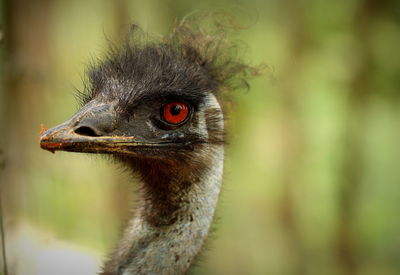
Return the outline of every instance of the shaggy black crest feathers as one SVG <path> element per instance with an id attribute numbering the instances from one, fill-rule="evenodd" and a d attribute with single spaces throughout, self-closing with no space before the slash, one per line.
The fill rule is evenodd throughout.
<path id="1" fill-rule="evenodd" d="M 192 26 L 186 21 L 181 21 L 171 34 L 160 39 L 151 39 L 143 34 L 139 28 L 134 26 L 128 40 L 120 46 L 111 45 L 105 58 L 90 67 L 87 72 L 88 82 L 84 91 L 78 95 L 84 105 L 95 97 L 103 97 L 109 100 L 118 99 L 120 106 L 129 106 L 142 99 L 157 97 L 185 97 L 189 100 L 199 102 L 206 94 L 211 92 L 218 96 L 224 91 L 247 85 L 246 78 L 257 73 L 255 69 L 245 64 L 238 58 L 236 45 L 227 41 L 226 32 L 222 26 L 216 26 L 213 34 L 205 33 L 197 26 Z"/>

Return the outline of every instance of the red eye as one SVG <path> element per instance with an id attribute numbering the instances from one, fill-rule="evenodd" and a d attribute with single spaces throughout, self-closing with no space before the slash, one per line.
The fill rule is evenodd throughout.
<path id="1" fill-rule="evenodd" d="M 179 102 L 173 102 L 168 104 L 163 107 L 163 116 L 166 122 L 170 123 L 171 124 L 179 124 L 183 122 L 188 116 L 189 112 L 189 108 L 185 103 Z"/>

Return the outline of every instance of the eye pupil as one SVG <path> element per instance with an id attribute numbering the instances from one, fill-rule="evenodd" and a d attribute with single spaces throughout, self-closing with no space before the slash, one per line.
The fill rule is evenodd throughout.
<path id="1" fill-rule="evenodd" d="M 174 102 L 164 105 L 162 112 L 163 119 L 168 123 L 177 125 L 183 123 L 187 118 L 189 114 L 189 108 L 185 103 L 179 102 Z"/>
<path id="2" fill-rule="evenodd" d="M 179 105 L 173 105 L 170 109 L 170 113 L 175 116 L 180 114 L 180 113 L 182 109 L 183 108 Z"/>

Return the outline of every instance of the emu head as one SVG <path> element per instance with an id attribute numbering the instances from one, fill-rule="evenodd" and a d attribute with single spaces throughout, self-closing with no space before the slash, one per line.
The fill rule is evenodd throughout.
<path id="1" fill-rule="evenodd" d="M 228 54 L 232 46 L 225 46 L 224 38 L 206 35 L 193 31 L 184 24 L 180 24 L 175 30 L 172 35 L 158 42 L 143 43 L 135 41 L 126 43 L 121 47 L 112 47 L 105 59 L 92 66 L 88 71 L 89 84 L 83 94 L 83 107 L 70 120 L 43 133 L 40 140 L 41 148 L 52 151 L 59 150 L 92 153 L 104 153 L 116 155 L 120 159 L 135 159 L 181 161 L 199 151 L 204 144 L 222 144 L 224 139 L 223 118 L 221 109 L 216 97 L 221 90 L 232 85 L 232 80 L 239 75 L 246 74 L 250 69 Z"/>

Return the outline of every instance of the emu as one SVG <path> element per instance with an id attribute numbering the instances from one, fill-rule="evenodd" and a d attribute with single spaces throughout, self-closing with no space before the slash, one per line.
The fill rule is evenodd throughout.
<path id="1" fill-rule="evenodd" d="M 221 107 L 224 91 L 232 90 L 243 84 L 247 84 L 245 79 L 254 69 L 242 63 L 231 51 L 237 48 L 219 31 L 206 34 L 199 28 L 191 26 L 186 22 L 182 22 L 174 28 L 171 34 L 161 39 L 148 42 L 134 35 L 121 46 L 111 46 L 107 55 L 88 69 L 87 76 L 88 82 L 82 94 L 82 108 L 69 120 L 42 133 L 40 139 L 40 147 L 53 152 L 57 150 L 76 152 L 109 154 L 125 165 L 141 179 L 140 197 L 137 208 L 119 243 L 104 266 L 101 275 L 153 274 L 185 274 L 198 255 L 210 230 L 222 182 L 225 138 L 224 115 Z"/>

